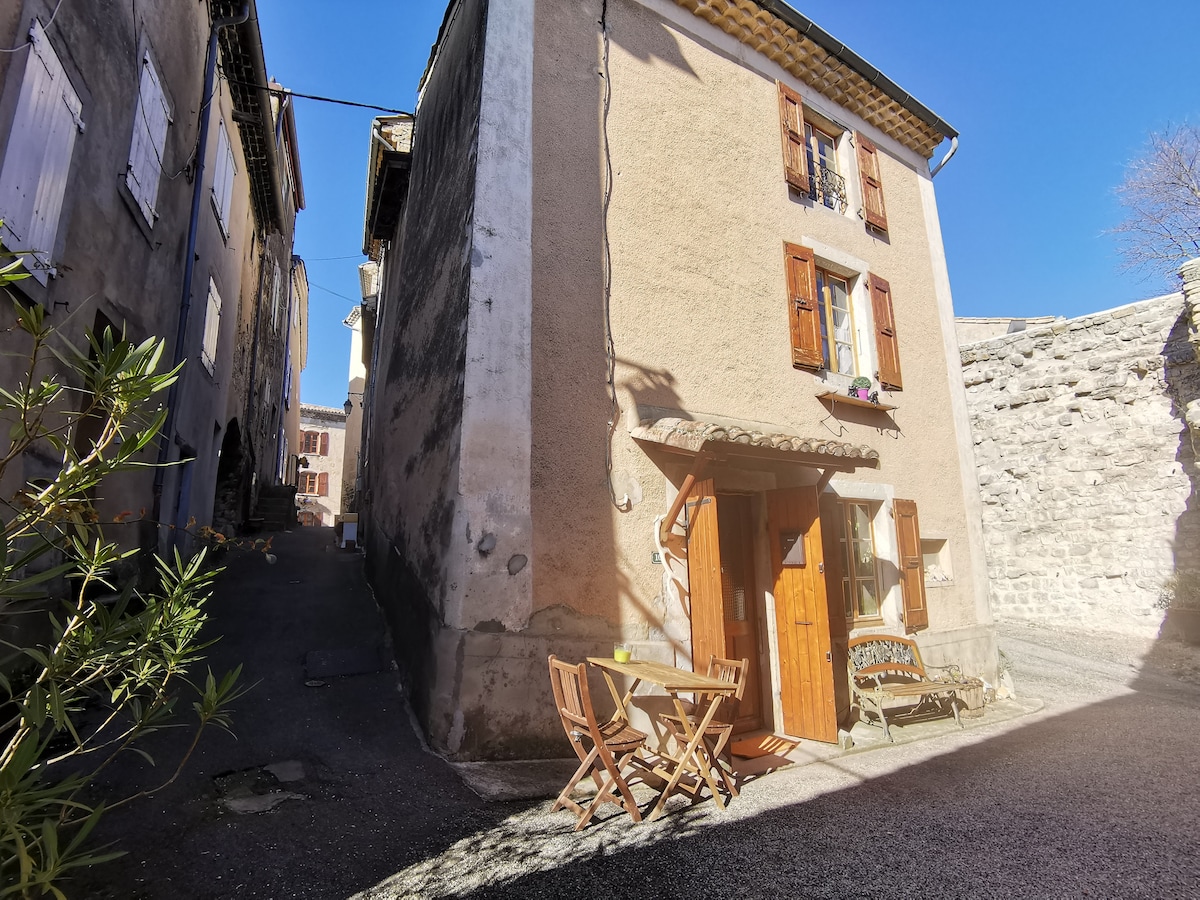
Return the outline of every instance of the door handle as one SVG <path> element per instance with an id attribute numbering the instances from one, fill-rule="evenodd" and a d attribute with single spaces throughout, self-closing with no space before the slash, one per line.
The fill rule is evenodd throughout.
<path id="1" fill-rule="evenodd" d="M 831 655 L 831 651 L 827 651 L 825 655 L 825 661 L 830 662 L 832 661 Z"/>
<path id="2" fill-rule="evenodd" d="M 813 623 L 810 621 L 802 621 L 798 620 L 794 622 L 797 625 L 811 626 Z"/>

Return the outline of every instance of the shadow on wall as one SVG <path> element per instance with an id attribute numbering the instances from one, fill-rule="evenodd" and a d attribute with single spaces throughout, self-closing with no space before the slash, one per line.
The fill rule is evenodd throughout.
<path id="1" fill-rule="evenodd" d="M 1176 521 L 1173 545 L 1173 575 L 1178 578 L 1193 580 L 1200 579 L 1200 509 L 1198 509 L 1196 435 L 1188 420 L 1188 407 L 1200 398 L 1200 366 L 1197 362 L 1197 349 L 1190 339 L 1191 324 L 1190 305 L 1185 299 L 1182 310 L 1173 327 L 1162 351 L 1164 358 L 1164 376 L 1172 405 L 1172 415 L 1182 425 L 1176 455 L 1176 462 L 1188 479 L 1190 489 L 1185 508 Z M 1178 630 L 1178 616 L 1168 608 L 1155 647 L 1150 653 L 1150 658 L 1167 653 L 1160 642 L 1177 640 L 1183 635 Z"/>

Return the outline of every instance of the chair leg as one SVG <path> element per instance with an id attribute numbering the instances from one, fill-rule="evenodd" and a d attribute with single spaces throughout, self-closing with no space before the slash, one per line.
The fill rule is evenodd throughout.
<path id="1" fill-rule="evenodd" d="M 602 786 L 589 806 L 583 812 L 574 830 L 578 831 L 583 829 L 603 803 L 610 802 L 619 806 L 627 812 L 635 822 L 639 823 L 643 820 L 640 811 L 626 782 L 620 774 L 636 751 L 630 751 L 620 758 L 619 762 L 615 761 L 606 747 L 598 747 L 598 756 L 603 765 L 603 769 L 597 767 L 596 774 L 605 773 Z M 620 798 L 612 796 L 613 789 L 620 791 Z"/>
<path id="2" fill-rule="evenodd" d="M 578 812 L 582 810 L 581 806 L 570 799 L 570 795 L 578 784 L 589 772 L 595 776 L 595 762 L 597 755 L 597 748 L 593 747 L 589 753 L 581 756 L 581 763 L 568 783 L 558 797 L 552 807 L 551 813 L 563 807 L 569 807 Z"/>

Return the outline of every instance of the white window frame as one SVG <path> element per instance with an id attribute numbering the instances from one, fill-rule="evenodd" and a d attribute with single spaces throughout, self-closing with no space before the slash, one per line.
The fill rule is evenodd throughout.
<path id="1" fill-rule="evenodd" d="M 227 240 L 230 235 L 230 220 L 233 186 L 236 174 L 233 152 L 224 120 L 220 118 L 219 123 L 217 148 L 212 185 L 212 202 L 214 211 L 223 236 Z"/>
<path id="2" fill-rule="evenodd" d="M 214 280 L 210 278 L 209 290 L 205 310 L 203 340 L 201 355 L 202 362 L 210 375 L 214 373 L 219 341 L 222 300 Z"/>
<path id="3" fill-rule="evenodd" d="M 40 284 L 46 285 L 51 274 L 56 274 L 54 255 L 76 136 L 85 130 L 81 101 L 40 22 L 35 19 L 29 31 L 30 43 L 21 80 L 21 88 L 8 143 L 0 170 L 0 218 L 4 223 L 0 238 L 9 249 L 28 251 L 23 257 L 23 264 Z"/>
<path id="4" fill-rule="evenodd" d="M 148 51 L 143 55 L 141 76 L 126 177 L 126 183 L 146 222 L 152 228 L 158 216 L 156 204 L 162 174 L 166 137 L 172 118 L 170 107 L 158 72 Z"/>

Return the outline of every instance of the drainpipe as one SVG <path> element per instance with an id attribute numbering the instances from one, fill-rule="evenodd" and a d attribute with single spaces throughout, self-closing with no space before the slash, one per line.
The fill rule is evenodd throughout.
<path id="1" fill-rule="evenodd" d="M 237 15 L 214 20 L 210 32 L 202 94 L 202 106 L 195 165 L 193 192 L 185 257 L 185 266 L 172 368 L 183 362 L 194 272 L 198 226 L 203 196 L 203 179 L 214 89 L 219 33 L 222 29 L 244 23 L 249 19 L 250 5 L 247 0 Z M 176 417 L 176 410 L 181 380 L 177 379 L 170 387 L 167 400 L 167 416 L 159 436 L 159 450 L 154 481 L 152 522 L 161 522 L 163 485 L 165 477 L 165 465 L 168 461 Z"/>
<path id="2" fill-rule="evenodd" d="M 931 180 L 939 172 L 954 155 L 958 148 L 959 142 L 958 135 L 951 138 L 951 145 L 947 153 L 943 158 L 930 172 Z"/>

